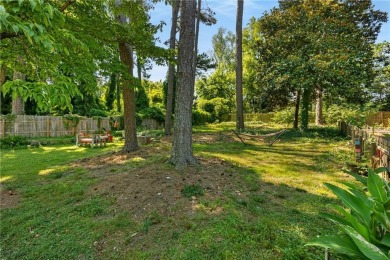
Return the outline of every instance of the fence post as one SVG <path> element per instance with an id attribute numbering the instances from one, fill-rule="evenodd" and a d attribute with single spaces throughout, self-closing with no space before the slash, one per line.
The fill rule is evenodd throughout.
<path id="1" fill-rule="evenodd" d="M 47 119 L 47 123 L 46 136 L 49 137 L 50 137 L 50 116 L 48 116 Z"/>

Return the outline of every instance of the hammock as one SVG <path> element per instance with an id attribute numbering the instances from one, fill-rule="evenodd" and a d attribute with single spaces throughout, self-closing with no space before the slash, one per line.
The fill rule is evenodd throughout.
<path id="1" fill-rule="evenodd" d="M 271 147 L 276 141 L 280 140 L 282 135 L 286 132 L 287 132 L 287 129 L 283 129 L 283 130 L 277 132 L 261 135 L 253 135 L 249 134 L 237 133 L 236 131 L 232 130 L 237 137 L 239 138 L 242 143 L 246 144 L 243 140 L 242 138 L 245 138 L 256 139 L 260 141 L 264 141 L 268 143 Z"/>

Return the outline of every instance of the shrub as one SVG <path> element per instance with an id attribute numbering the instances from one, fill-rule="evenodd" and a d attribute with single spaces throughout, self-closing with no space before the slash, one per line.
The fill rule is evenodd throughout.
<path id="1" fill-rule="evenodd" d="M 207 123 L 211 123 L 213 122 L 213 118 L 211 114 L 205 111 L 199 110 L 193 110 L 192 117 L 192 124 L 195 125 L 202 125 Z"/>
<path id="2" fill-rule="evenodd" d="M 378 176 L 377 172 L 382 172 L 388 169 L 382 168 L 375 170 L 369 170 L 367 178 L 351 173 L 355 178 L 363 184 L 363 187 L 358 186 L 351 182 L 345 184 L 349 189 L 343 189 L 337 186 L 327 183 L 326 185 L 342 202 L 348 210 L 334 204 L 333 207 L 339 214 L 322 214 L 327 218 L 336 224 L 340 229 L 340 234 L 332 236 L 325 236 L 314 239 L 307 244 L 331 249 L 349 259 L 389 259 L 390 245 L 390 190 L 389 183 L 385 180 Z"/>
<path id="3" fill-rule="evenodd" d="M 157 120 L 159 123 L 163 123 L 165 120 L 165 116 L 163 112 L 160 108 L 154 107 L 150 107 L 142 110 L 140 112 L 141 119 L 148 119 L 148 118 Z"/>
<path id="4" fill-rule="evenodd" d="M 108 112 L 104 111 L 106 110 L 96 109 L 95 108 L 91 109 L 88 113 L 88 117 L 93 117 L 97 116 L 102 117 L 106 117 L 108 116 Z"/>
<path id="5" fill-rule="evenodd" d="M 198 109 L 201 110 L 208 112 L 213 118 L 212 122 L 216 120 L 221 121 L 222 121 L 222 116 L 231 112 L 229 108 L 229 102 L 227 99 L 221 98 L 214 98 L 210 100 L 203 99 L 199 99 L 197 103 Z"/>
<path id="6" fill-rule="evenodd" d="M 324 112 L 324 117 L 325 121 L 329 124 L 337 124 L 338 121 L 342 120 L 349 124 L 351 124 L 357 126 L 362 126 L 367 123 L 366 122 L 369 114 L 370 114 L 374 111 L 373 110 L 361 107 L 356 105 L 348 105 L 344 106 L 332 105 L 327 110 L 325 114 Z"/>
<path id="7" fill-rule="evenodd" d="M 30 142 L 28 138 L 23 136 L 7 136 L 7 137 L 0 139 L 0 148 L 5 149 L 3 148 L 8 148 L 23 147 L 21 146 L 27 147 L 28 144 L 30 144 Z"/>
<path id="8" fill-rule="evenodd" d="M 286 108 L 286 109 L 275 112 L 273 116 L 272 121 L 276 123 L 281 124 L 289 125 L 293 123 L 294 121 L 294 108 Z"/>

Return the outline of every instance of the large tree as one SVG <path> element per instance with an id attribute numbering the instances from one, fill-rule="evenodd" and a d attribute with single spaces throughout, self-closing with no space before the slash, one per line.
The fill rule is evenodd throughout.
<path id="1" fill-rule="evenodd" d="M 172 122 L 173 100 L 174 90 L 175 68 L 175 62 L 172 60 L 170 63 L 169 61 L 168 76 L 166 105 L 166 109 L 165 126 L 164 130 L 165 135 L 171 135 Z M 176 50 L 176 39 L 177 23 L 179 10 L 179 6 L 180 2 L 176 0 L 172 2 L 172 21 L 170 35 L 170 43 L 169 47 L 172 53 Z"/>
<path id="2" fill-rule="evenodd" d="M 244 0 L 237 0 L 237 7 L 236 30 L 236 116 L 237 114 L 236 123 L 236 128 L 241 131 L 244 130 L 244 124 L 243 91 L 242 87 L 243 75 L 242 52 L 242 25 Z"/>
<path id="3" fill-rule="evenodd" d="M 367 90 L 370 86 L 373 77 L 372 70 L 372 54 L 370 45 L 380 29 L 381 22 L 386 21 L 386 15 L 373 9 L 370 0 L 358 1 L 340 1 L 332 0 L 328 1 L 310 0 L 281 0 L 279 8 L 274 9 L 259 20 L 260 33 L 252 45 L 256 45 L 261 59 L 256 63 L 251 64 L 253 69 L 263 71 L 264 76 L 261 80 L 269 86 L 281 90 L 286 90 L 285 97 L 297 91 L 302 91 L 301 128 L 306 129 L 308 125 L 308 117 L 310 106 L 316 90 L 322 91 L 333 97 L 341 97 L 350 102 L 364 102 Z"/>
<path id="4" fill-rule="evenodd" d="M 182 0 L 181 5 L 180 32 L 178 51 L 178 62 L 176 102 L 175 111 L 174 131 L 172 155 L 170 160 L 178 169 L 189 165 L 195 165 L 198 163 L 192 152 L 192 111 L 194 88 L 191 84 L 194 84 L 195 69 L 193 65 L 194 60 L 195 34 L 196 0 Z"/>

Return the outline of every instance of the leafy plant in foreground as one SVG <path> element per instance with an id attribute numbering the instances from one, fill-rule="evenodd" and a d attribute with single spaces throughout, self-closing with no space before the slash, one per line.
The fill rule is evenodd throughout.
<path id="1" fill-rule="evenodd" d="M 321 214 L 338 225 L 340 228 L 340 234 L 332 236 L 327 236 L 319 237 L 310 241 L 307 245 L 319 246 L 330 249 L 348 258 L 367 259 L 390 259 L 390 189 L 388 181 L 385 180 L 378 176 L 378 173 L 385 171 L 387 168 L 378 168 L 377 170 L 369 170 L 367 178 L 351 173 L 363 186 L 358 186 L 352 183 L 344 183 L 349 189 L 344 189 L 328 183 L 325 184 L 343 203 L 349 210 L 334 205 L 333 208 L 340 214 Z"/>

